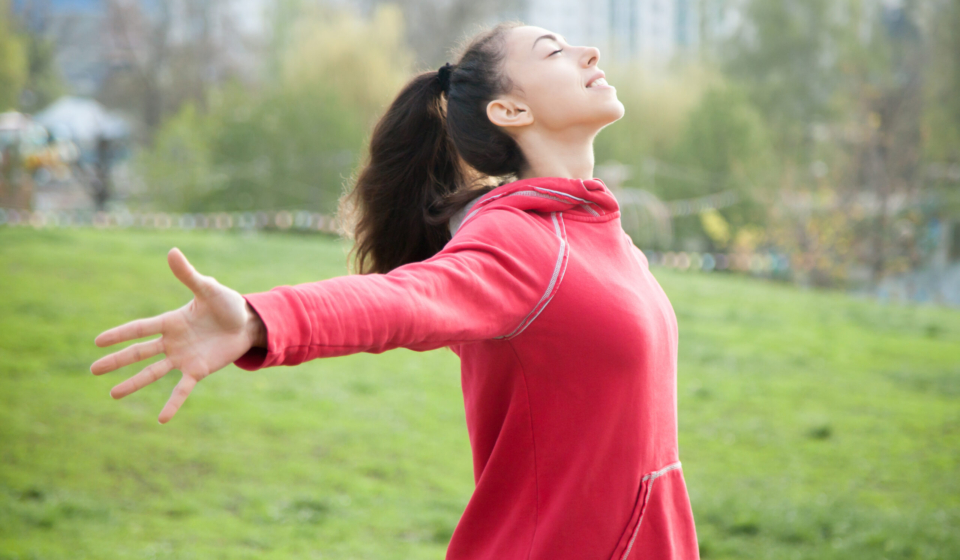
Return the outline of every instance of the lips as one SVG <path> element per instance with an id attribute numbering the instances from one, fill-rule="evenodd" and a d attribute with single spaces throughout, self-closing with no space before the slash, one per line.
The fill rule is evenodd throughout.
<path id="1" fill-rule="evenodd" d="M 598 85 L 607 85 L 605 79 L 605 75 L 603 71 L 599 71 L 595 74 L 587 81 L 586 86 L 588 88 L 592 87 L 593 84 L 599 80 L 601 80 Z"/>
<path id="2" fill-rule="evenodd" d="M 601 71 L 597 71 L 588 81 L 587 80 L 586 87 L 591 87 L 592 84 L 597 80 L 605 77 L 605 73 Z"/>

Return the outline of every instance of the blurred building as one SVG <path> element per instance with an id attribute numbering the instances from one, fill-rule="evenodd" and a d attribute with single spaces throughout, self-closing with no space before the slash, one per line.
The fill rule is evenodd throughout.
<path id="1" fill-rule="evenodd" d="M 72 92 L 82 95 L 94 95 L 109 68 L 104 60 L 99 47 L 106 2 L 98 0 L 14 0 L 11 7 L 32 32 L 53 39 L 56 43 L 56 61 L 61 73 Z"/>
<path id="2" fill-rule="evenodd" d="M 553 30 L 563 35 L 571 44 L 596 46 L 613 61 L 641 61 L 654 67 L 661 66 L 678 56 L 699 56 L 702 48 L 708 48 L 711 41 L 731 34 L 739 23 L 739 2 L 735 0 L 525 0 L 514 7 L 501 13 L 499 17 L 519 19 L 525 23 Z"/>
<path id="3" fill-rule="evenodd" d="M 113 180 L 114 168 L 129 156 L 128 146 L 131 130 L 129 122 L 121 115 L 108 110 L 91 98 L 64 96 L 36 115 L 35 120 L 47 130 L 51 147 L 58 146 L 61 153 L 65 146 L 70 146 L 75 153 L 70 157 L 61 157 L 62 165 L 37 169 L 33 174 L 34 189 L 32 207 L 36 210 L 60 210 L 84 208 L 103 208 L 110 198 L 125 199 L 129 184 Z"/>
<path id="4" fill-rule="evenodd" d="M 203 48 L 194 50 L 208 59 L 208 76 L 212 81 L 227 73 L 253 79 L 259 71 L 262 60 L 257 51 L 270 38 L 269 11 L 277 0 L 13 0 L 11 7 L 33 32 L 54 40 L 58 65 L 71 93 L 83 96 L 96 96 L 111 73 L 131 69 L 142 73 L 153 61 L 168 58 L 170 53 L 187 45 L 202 43 Z"/>

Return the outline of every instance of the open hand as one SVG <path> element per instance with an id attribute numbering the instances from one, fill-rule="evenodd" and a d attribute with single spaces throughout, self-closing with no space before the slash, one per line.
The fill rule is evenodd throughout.
<path id="1" fill-rule="evenodd" d="M 94 339 L 97 346 L 106 347 L 117 343 L 158 334 L 160 338 L 137 343 L 95 361 L 90 368 L 93 375 L 100 375 L 162 353 L 167 357 L 146 367 L 140 372 L 112 388 L 110 395 L 118 400 L 161 378 L 174 368 L 180 370 L 183 376 L 158 417 L 160 423 L 167 423 L 182 405 L 198 381 L 240 358 L 254 345 L 262 345 L 265 333 L 262 322 L 240 293 L 224 286 L 211 277 L 199 274 L 176 247 L 168 252 L 168 263 L 175 276 L 193 292 L 194 298 L 182 307 L 154 317 L 135 320 L 103 332 Z"/>

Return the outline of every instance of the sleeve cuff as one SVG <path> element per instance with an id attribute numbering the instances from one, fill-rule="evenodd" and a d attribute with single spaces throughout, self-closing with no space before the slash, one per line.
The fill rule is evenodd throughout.
<path id="1" fill-rule="evenodd" d="M 280 286 L 269 291 L 242 295 L 248 304 L 257 312 L 264 324 L 266 332 L 267 348 L 253 347 L 246 353 L 235 361 L 234 365 L 241 369 L 252 371 L 268 367 L 282 365 L 297 365 L 303 361 L 301 337 L 309 342 L 310 331 L 308 319 L 296 294 L 287 286 Z"/>
<path id="2" fill-rule="evenodd" d="M 268 354 L 267 348 L 257 347 L 252 347 L 249 351 L 234 362 L 234 365 L 241 369 L 249 371 L 254 371 L 263 368 Z"/>

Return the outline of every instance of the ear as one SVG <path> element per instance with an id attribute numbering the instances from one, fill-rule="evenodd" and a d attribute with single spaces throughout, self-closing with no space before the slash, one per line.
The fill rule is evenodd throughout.
<path id="1" fill-rule="evenodd" d="M 529 107 L 510 98 L 505 97 L 495 99 L 489 102 L 487 106 L 487 115 L 490 121 L 497 126 L 506 127 L 517 127 L 529 125 L 535 121 Z"/>

